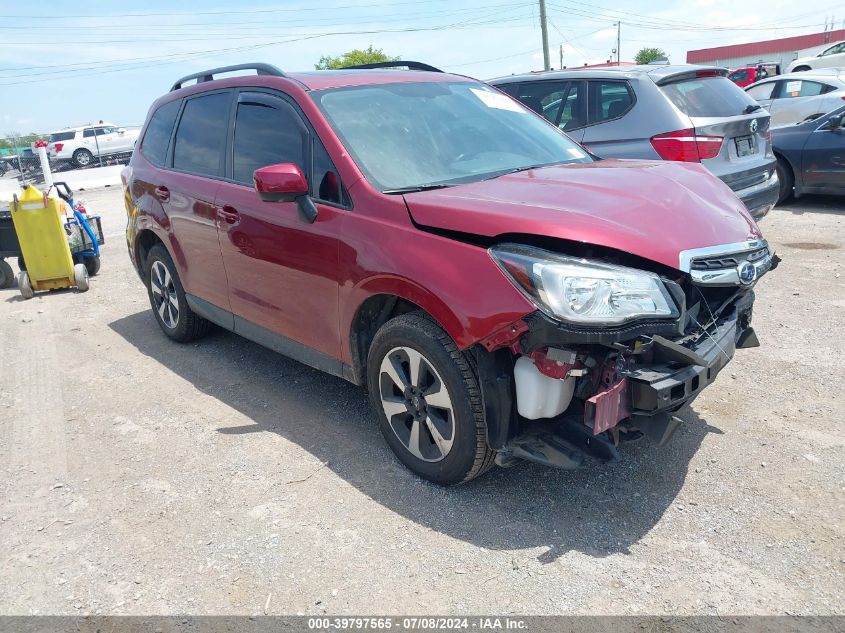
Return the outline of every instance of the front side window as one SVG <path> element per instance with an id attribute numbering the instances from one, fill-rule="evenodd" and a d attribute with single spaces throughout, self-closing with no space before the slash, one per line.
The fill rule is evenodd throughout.
<path id="1" fill-rule="evenodd" d="M 168 148 L 173 128 L 181 102 L 177 100 L 162 105 L 151 117 L 142 141 L 141 150 L 142 154 L 153 163 L 160 166 L 165 165 Z"/>
<path id="2" fill-rule="evenodd" d="M 835 45 L 828 49 L 823 52 L 820 56 L 825 56 L 838 54 L 845 53 L 845 43 L 841 43 L 836 45 Z"/>
<path id="3" fill-rule="evenodd" d="M 175 137 L 173 163 L 175 169 L 207 176 L 220 176 L 226 140 L 231 95 L 228 91 L 195 97 L 186 101 Z"/>
<path id="4" fill-rule="evenodd" d="M 306 174 L 305 155 L 305 141 L 307 137 L 307 131 L 300 117 L 292 107 L 281 99 L 273 99 L 278 105 L 268 105 L 266 96 L 260 101 L 251 102 L 245 95 L 241 95 L 241 101 L 238 105 L 235 123 L 233 151 L 233 179 L 238 182 L 251 185 L 253 181 L 253 174 L 256 169 L 277 163 L 294 163 Z"/>
<path id="5" fill-rule="evenodd" d="M 791 98 L 815 96 L 825 93 L 825 85 L 815 81 L 795 80 L 784 80 L 780 98 Z"/>
<path id="6" fill-rule="evenodd" d="M 734 71 L 729 75 L 729 79 L 733 81 L 744 81 L 748 79 L 748 72 L 747 68 L 742 70 Z"/>
<path id="7" fill-rule="evenodd" d="M 626 81 L 600 80 L 590 81 L 590 124 L 618 118 L 622 116 L 633 106 L 634 98 L 631 90 Z"/>
<path id="8" fill-rule="evenodd" d="M 314 91 L 310 95 L 322 110 L 354 160 L 373 186 L 384 192 L 393 193 L 479 181 L 530 168 L 561 164 L 591 162 L 591 158 L 580 147 L 557 129 L 507 96 L 480 83 L 469 81 L 438 81 L 356 86 Z"/>

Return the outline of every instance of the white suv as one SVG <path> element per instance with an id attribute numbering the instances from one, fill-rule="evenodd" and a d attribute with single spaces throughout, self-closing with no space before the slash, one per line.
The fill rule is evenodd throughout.
<path id="1" fill-rule="evenodd" d="M 136 129 L 130 130 L 105 122 L 98 123 L 100 124 L 68 128 L 52 133 L 49 138 L 48 153 L 50 159 L 58 161 L 69 161 L 79 167 L 86 167 L 92 164 L 96 157 L 132 152 L 140 131 Z"/>
<path id="2" fill-rule="evenodd" d="M 788 65 L 787 72 L 798 72 L 823 68 L 841 67 L 845 67 L 845 41 L 840 41 L 829 46 L 822 50 L 815 56 L 800 58 L 795 60 Z"/>

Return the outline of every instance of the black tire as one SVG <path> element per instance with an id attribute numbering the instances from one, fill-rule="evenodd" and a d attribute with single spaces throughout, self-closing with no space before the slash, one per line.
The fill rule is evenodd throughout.
<path id="1" fill-rule="evenodd" d="M 94 157 L 93 153 L 83 147 L 75 151 L 72 156 L 72 161 L 75 166 L 80 167 L 88 167 L 93 163 Z"/>
<path id="2" fill-rule="evenodd" d="M 211 323 L 193 312 L 188 305 L 183 287 L 171 257 L 163 245 L 157 244 L 151 248 L 145 263 L 145 281 L 151 306 L 155 317 L 163 332 L 172 340 L 182 343 L 190 342 L 207 334 L 211 327 Z M 168 307 L 164 312 L 171 321 L 172 326 L 166 322 L 159 311 L 161 301 L 157 302 L 153 288 L 152 273 L 154 267 L 159 271 L 157 263 L 165 268 L 172 281 L 172 287 L 171 296 L 176 299 L 176 306 L 175 319 Z"/>
<path id="3" fill-rule="evenodd" d="M 778 157 L 777 160 L 776 170 L 779 181 L 779 192 L 777 204 L 781 204 L 787 201 L 793 196 L 794 188 L 794 177 L 792 169 L 788 162 L 783 157 Z"/>
<path id="4" fill-rule="evenodd" d="M 8 288 L 15 284 L 15 276 L 10 265 L 4 260 L 0 258 L 0 288 Z"/>
<path id="5" fill-rule="evenodd" d="M 26 264 L 24 259 L 22 255 L 17 257 L 17 261 L 18 267 L 20 271 L 27 271 Z"/>
<path id="6" fill-rule="evenodd" d="M 367 372 L 370 400 L 378 418 L 380 429 L 386 441 L 401 462 L 412 471 L 426 480 L 442 485 L 455 485 L 469 481 L 489 470 L 494 464 L 495 452 L 488 446 L 480 387 L 470 362 L 444 330 L 425 314 L 416 312 L 402 315 L 390 320 L 379 329 L 369 350 Z M 414 455 L 398 436 L 387 417 L 382 402 L 382 391 L 385 387 L 384 380 L 393 383 L 386 372 L 382 374 L 381 365 L 387 356 L 403 347 L 420 353 L 424 359 L 440 376 L 451 401 L 452 443 L 447 453 L 437 461 L 427 461 Z M 408 418 L 398 418 L 400 424 L 413 424 L 414 418 L 409 414 L 400 413 L 391 416 L 395 422 L 399 414 Z M 429 431 L 421 429 L 420 434 L 426 433 L 430 445 L 433 437 Z"/>
<path id="7" fill-rule="evenodd" d="M 85 266 L 88 272 L 89 276 L 93 277 L 93 276 L 97 275 L 100 269 L 101 265 L 100 256 L 94 256 L 92 257 L 86 257 L 82 259 L 82 262 Z"/>

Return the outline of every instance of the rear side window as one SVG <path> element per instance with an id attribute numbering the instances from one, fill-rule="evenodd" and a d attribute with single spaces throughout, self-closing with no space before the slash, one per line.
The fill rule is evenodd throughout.
<path id="1" fill-rule="evenodd" d="M 661 90 L 680 111 L 691 117 L 727 117 L 741 115 L 748 106 L 756 105 L 755 101 L 740 88 L 725 77 L 697 77 L 661 86 Z"/>
<path id="2" fill-rule="evenodd" d="M 795 80 L 786 80 L 782 82 L 781 98 L 805 97 L 821 95 L 829 91 L 829 86 L 815 81 Z"/>
<path id="3" fill-rule="evenodd" d="M 589 123 L 595 123 L 615 119 L 624 115 L 634 104 L 633 94 L 626 81 L 597 80 L 589 82 L 590 88 L 589 102 L 590 106 Z"/>
<path id="4" fill-rule="evenodd" d="M 758 100 L 764 100 L 772 98 L 773 92 L 777 82 L 775 81 L 764 83 L 751 87 L 745 92 L 754 99 Z"/>
<path id="5" fill-rule="evenodd" d="M 295 163 L 305 173 L 305 161 L 304 150 L 307 131 L 298 114 L 284 101 L 278 98 L 278 106 L 271 106 L 264 102 L 242 102 L 238 104 L 234 133 L 233 156 L 233 180 L 246 184 L 252 184 L 254 171 L 259 168 L 278 163 Z"/>
<path id="6" fill-rule="evenodd" d="M 174 124 L 179 111 L 180 101 L 176 100 L 163 105 L 153 114 L 148 124 L 141 147 L 142 154 L 151 162 L 160 166 L 164 166 L 166 161 L 168 148 Z"/>
<path id="7" fill-rule="evenodd" d="M 76 131 L 70 131 L 68 132 L 60 132 L 54 133 L 49 136 L 49 142 L 58 142 L 71 140 L 75 138 Z"/>
<path id="8" fill-rule="evenodd" d="M 83 137 L 86 138 L 92 138 L 96 135 L 95 134 L 94 128 L 85 128 L 83 132 Z"/>
<path id="9" fill-rule="evenodd" d="M 495 86 L 500 90 L 513 97 L 517 97 L 517 95 L 520 85 L 519 83 L 509 83 Z"/>
<path id="10" fill-rule="evenodd" d="M 195 97 L 186 101 L 175 138 L 173 168 L 206 176 L 220 176 L 227 133 L 231 95 L 228 91 Z"/>

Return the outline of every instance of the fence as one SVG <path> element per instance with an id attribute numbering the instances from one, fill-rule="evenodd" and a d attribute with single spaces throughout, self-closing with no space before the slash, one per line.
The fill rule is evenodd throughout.
<path id="1" fill-rule="evenodd" d="M 11 135 L 0 138 L 0 179 L 15 179 L 23 186 L 30 184 L 41 184 L 44 180 L 41 164 L 33 145 L 36 140 L 49 140 L 51 133 L 40 134 L 32 133 L 25 135 Z M 125 164 L 130 160 L 132 151 L 110 152 L 95 145 L 92 149 L 95 158 L 87 165 L 81 166 L 68 159 L 58 160 L 54 158 L 49 159 L 51 171 L 55 174 L 71 170 Z"/>

